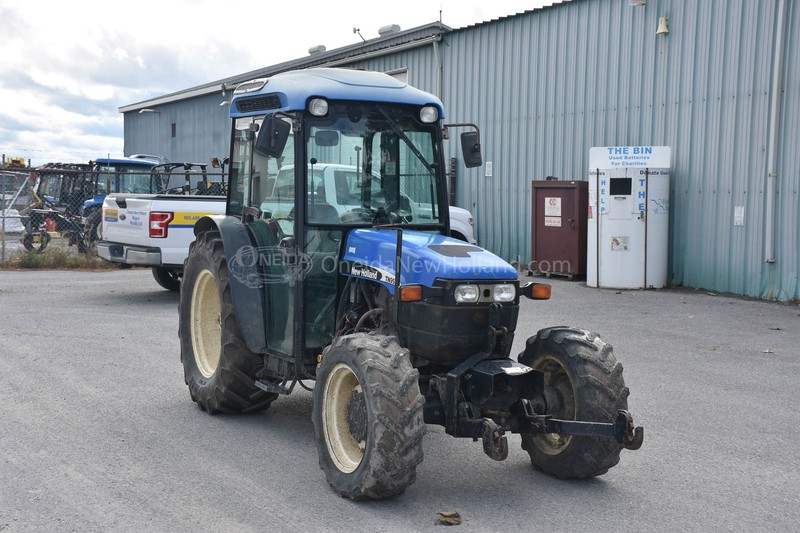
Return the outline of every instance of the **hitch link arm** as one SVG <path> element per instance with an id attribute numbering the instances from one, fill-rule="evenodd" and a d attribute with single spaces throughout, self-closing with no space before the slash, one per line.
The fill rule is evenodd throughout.
<path id="1" fill-rule="evenodd" d="M 627 449 L 636 450 L 640 448 L 643 442 L 643 427 L 635 427 L 631 414 L 625 410 L 618 410 L 616 421 L 612 423 L 592 422 L 555 419 L 548 415 L 534 415 L 532 406 L 526 400 L 524 407 L 526 416 L 533 427 L 541 432 L 580 436 L 605 437 L 613 438 Z"/>

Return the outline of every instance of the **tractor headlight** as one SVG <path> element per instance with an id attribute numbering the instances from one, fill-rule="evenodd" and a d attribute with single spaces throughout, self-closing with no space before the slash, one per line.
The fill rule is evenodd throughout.
<path id="1" fill-rule="evenodd" d="M 325 99 L 319 98 L 315 98 L 310 100 L 308 106 L 308 110 L 311 115 L 318 117 L 322 117 L 327 115 L 329 107 L 328 103 Z"/>
<path id="2" fill-rule="evenodd" d="M 459 285 L 455 287 L 454 294 L 455 301 L 458 303 L 474 303 L 478 301 L 480 292 L 478 286 L 474 285 Z"/>
<path id="3" fill-rule="evenodd" d="M 439 117 L 438 113 L 438 109 L 434 106 L 425 106 L 420 109 L 420 118 L 421 122 L 429 124 L 437 121 Z"/>
<path id="4" fill-rule="evenodd" d="M 516 287 L 512 284 L 499 284 L 494 286 L 492 293 L 494 302 L 510 302 L 515 300 L 516 294 Z"/>

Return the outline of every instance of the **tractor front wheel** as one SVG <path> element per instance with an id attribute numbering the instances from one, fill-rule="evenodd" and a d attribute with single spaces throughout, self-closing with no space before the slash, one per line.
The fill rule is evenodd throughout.
<path id="1" fill-rule="evenodd" d="M 612 347 L 601 340 L 596 334 L 573 328 L 555 327 L 541 330 L 527 341 L 525 350 L 519 355 L 519 362 L 544 373 L 545 395 L 547 402 L 547 414 L 557 419 L 610 423 L 615 422 L 619 409 L 626 409 L 629 392 L 622 377 L 622 366 L 614 357 Z M 522 446 L 529 454 L 534 468 L 563 479 L 572 478 L 585 478 L 604 474 L 619 462 L 622 445 L 612 438 L 547 434 L 524 434 L 522 436 Z"/>
<path id="2" fill-rule="evenodd" d="M 179 305 L 179 331 L 181 354 L 185 377 L 192 398 L 200 408 L 212 414 L 220 412 L 231 413 L 260 411 L 268 408 L 277 395 L 258 388 L 255 383 L 256 376 L 263 366 L 262 357 L 250 351 L 241 336 L 231 297 L 229 275 L 221 238 L 218 232 L 202 232 L 191 245 L 185 265 Z"/>
<path id="3" fill-rule="evenodd" d="M 333 489 L 342 496 L 355 500 L 385 498 L 401 493 L 415 481 L 416 468 L 423 458 L 422 440 L 425 430 L 423 415 L 424 399 L 420 393 L 417 370 L 412 367 L 408 351 L 401 347 L 395 338 L 371 333 L 357 333 L 338 337 L 325 351 L 317 372 L 317 382 L 314 392 L 313 419 L 320 465 Z"/>

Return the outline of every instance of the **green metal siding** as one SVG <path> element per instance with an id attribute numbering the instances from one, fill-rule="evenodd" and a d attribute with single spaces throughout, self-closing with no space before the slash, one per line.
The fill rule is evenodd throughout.
<path id="1" fill-rule="evenodd" d="M 475 212 L 480 243 L 508 260 L 530 261 L 530 181 L 556 175 L 562 179 L 587 179 L 589 147 L 621 145 L 665 145 L 673 148 L 669 263 L 670 283 L 779 300 L 800 299 L 797 277 L 800 258 L 798 226 L 800 167 L 800 105 L 797 31 L 800 15 L 795 3 L 787 2 L 785 59 L 779 143 L 776 242 L 776 262 L 766 264 L 764 252 L 767 155 L 772 63 L 779 0 L 648 0 L 644 7 L 633 7 L 621 0 L 578 0 L 455 31 L 445 37 L 450 46 L 443 47 L 445 68 L 443 101 L 451 117 L 475 120 L 481 127 L 485 161 L 492 161 L 493 177 L 484 177 L 484 169 L 461 172 L 457 203 Z M 669 17 L 669 35 L 657 36 L 658 17 Z M 744 206 L 744 226 L 734 226 L 734 207 Z"/>

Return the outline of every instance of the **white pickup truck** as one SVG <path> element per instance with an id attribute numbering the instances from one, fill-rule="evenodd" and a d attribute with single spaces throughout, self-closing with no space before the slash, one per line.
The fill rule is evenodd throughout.
<path id="1" fill-rule="evenodd" d="M 97 244 L 97 255 L 107 261 L 131 265 L 152 267 L 155 280 L 166 289 L 177 292 L 180 287 L 180 281 L 184 262 L 188 254 L 189 245 L 195 238 L 193 230 L 196 221 L 208 214 L 221 214 L 225 212 L 226 196 L 204 196 L 169 194 L 142 195 L 128 194 L 108 195 L 104 200 L 102 210 L 102 239 Z"/>
<path id="2" fill-rule="evenodd" d="M 102 239 L 97 244 L 97 255 L 107 261 L 130 265 L 151 267 L 156 281 L 166 290 L 179 291 L 183 265 L 194 237 L 193 226 L 202 216 L 225 213 L 226 197 L 176 194 L 113 194 L 104 199 L 102 210 Z M 335 207 L 340 215 L 353 208 L 343 188 L 350 178 L 356 179 L 355 167 L 340 165 L 318 165 L 314 170 L 317 185 L 316 192 L 320 200 Z M 281 169 L 267 192 L 261 211 L 268 211 L 283 223 L 290 217 L 291 201 L 282 201 L 281 187 L 293 188 L 294 171 L 290 164 Z M 451 236 L 475 244 L 473 216 L 468 210 L 453 206 L 449 208 Z M 431 219 L 430 209 L 410 201 L 412 215 L 419 220 Z"/>
<path id="3" fill-rule="evenodd" d="M 154 278 L 162 287 L 175 292 L 179 291 L 183 267 L 190 243 L 194 240 L 194 226 L 197 220 L 208 214 L 224 213 L 226 197 L 220 174 L 209 175 L 206 170 L 207 165 L 195 163 L 164 163 L 151 168 L 150 187 L 162 192 L 154 194 L 134 194 L 118 193 L 108 195 L 103 199 L 100 238 L 96 246 L 98 256 L 111 262 L 135 266 L 148 266 L 152 268 Z M 216 158 L 212 158 L 213 167 L 219 168 L 221 162 Z"/>

